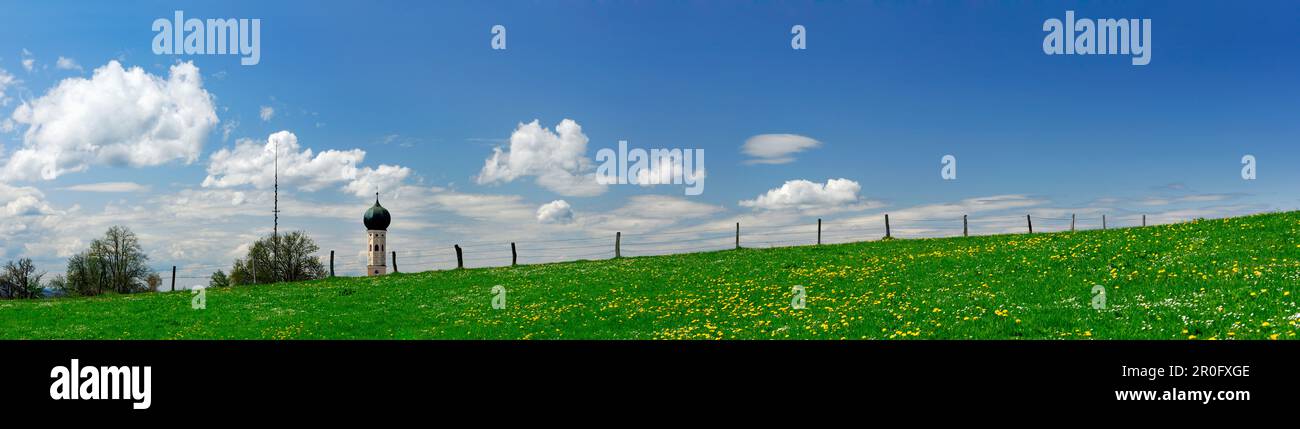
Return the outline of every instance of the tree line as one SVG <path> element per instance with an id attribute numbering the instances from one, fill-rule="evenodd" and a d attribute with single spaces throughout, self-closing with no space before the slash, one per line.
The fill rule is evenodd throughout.
<path id="1" fill-rule="evenodd" d="M 68 258 L 65 274 L 53 276 L 43 283 L 46 273 L 39 272 L 30 257 L 7 262 L 0 270 L 0 299 L 34 299 L 51 295 L 74 296 L 95 296 L 109 293 L 124 294 L 158 291 L 164 280 L 148 266 L 149 259 L 138 238 L 129 228 L 122 226 L 111 226 L 102 237 L 93 240 L 88 248 Z M 234 261 L 229 275 L 220 269 L 211 275 L 209 287 L 220 287 L 310 280 L 324 278 L 329 274 L 324 265 L 315 255 L 320 247 L 304 231 L 294 231 L 284 234 L 273 234 L 257 239 L 249 246 L 246 256 Z"/>

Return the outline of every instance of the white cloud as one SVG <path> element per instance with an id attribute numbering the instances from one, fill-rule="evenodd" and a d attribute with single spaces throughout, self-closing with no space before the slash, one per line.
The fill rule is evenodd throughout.
<path id="1" fill-rule="evenodd" d="M 226 188 L 247 185 L 260 189 L 267 189 L 275 183 L 276 147 L 280 151 L 278 163 L 280 182 L 282 186 L 294 186 L 307 191 L 317 191 L 333 185 L 343 184 L 343 190 L 358 196 L 365 196 L 375 192 L 377 186 L 383 189 L 393 189 L 410 174 L 410 168 L 387 165 L 382 165 L 375 169 L 357 166 L 364 160 L 365 152 L 359 148 L 346 151 L 328 150 L 316 153 L 310 148 L 301 149 L 296 135 L 288 131 L 279 131 L 269 136 L 265 143 L 242 138 L 236 142 L 234 149 L 222 148 L 212 154 L 203 187 Z"/>
<path id="2" fill-rule="evenodd" d="M 817 183 L 805 180 L 793 180 L 785 182 L 780 188 L 772 189 L 752 200 L 745 200 L 738 202 L 741 206 L 764 210 L 822 210 L 849 206 L 859 202 L 860 198 L 858 194 L 862 188 L 857 182 L 843 178 L 829 180 L 824 184 Z"/>
<path id="3" fill-rule="evenodd" d="M 44 195 L 37 189 L 30 187 L 16 187 L 0 182 L 0 255 L 30 256 L 27 248 L 34 243 L 50 243 L 55 240 L 43 233 L 53 216 L 61 213 L 52 208 L 44 199 Z"/>
<path id="4" fill-rule="evenodd" d="M 397 189 L 400 184 L 412 172 L 408 167 L 389 165 L 381 165 L 374 169 L 368 167 L 358 170 L 357 177 L 346 185 L 344 190 L 358 196 L 365 196 L 375 192 Z"/>
<path id="5" fill-rule="evenodd" d="M 575 216 L 570 204 L 563 200 L 556 200 L 539 207 L 537 211 L 537 222 L 547 224 L 564 224 L 573 223 Z"/>
<path id="6" fill-rule="evenodd" d="M 74 59 L 66 57 L 59 56 L 56 62 L 56 68 L 64 70 L 76 70 L 80 71 L 83 70 L 82 66 L 77 63 Z"/>
<path id="7" fill-rule="evenodd" d="M 21 63 L 24 69 L 29 73 L 34 71 L 35 65 L 35 60 L 32 53 L 28 49 L 24 48 L 21 51 Z"/>
<path id="8" fill-rule="evenodd" d="M 615 231 L 642 233 L 648 233 L 679 224 L 685 221 L 697 220 L 710 217 L 725 212 L 723 207 L 693 201 L 685 198 L 665 195 L 637 195 L 629 198 L 626 204 L 608 213 L 591 215 L 585 215 L 579 220 L 588 231 L 609 234 Z"/>
<path id="9" fill-rule="evenodd" d="M 228 120 L 221 126 L 222 138 L 223 142 L 227 141 L 234 130 L 238 128 L 239 124 L 239 120 Z"/>
<path id="10" fill-rule="evenodd" d="M 742 146 L 742 152 L 753 158 L 745 162 L 751 164 L 782 164 L 795 161 L 793 154 L 822 146 L 820 142 L 809 137 L 792 134 L 762 134 L 750 137 Z"/>
<path id="11" fill-rule="evenodd" d="M 115 60 L 96 70 L 90 79 L 80 77 L 65 79 L 43 96 L 22 104 L 13 112 L 12 120 L 26 126 L 22 148 L 12 153 L 0 173 L 0 178 L 14 180 L 54 179 L 69 172 L 83 171 L 95 164 L 138 167 L 159 165 L 176 159 L 189 163 L 196 160 L 211 129 L 218 121 L 210 94 L 203 88 L 198 68 L 189 62 L 173 65 L 167 79 L 149 74 L 137 66 L 126 70 Z"/>
<path id="12" fill-rule="evenodd" d="M 494 148 L 492 156 L 488 158 L 476 179 L 477 184 L 507 183 L 522 177 L 535 176 L 537 184 L 554 192 L 567 196 L 592 196 L 601 194 L 606 190 L 604 185 L 597 183 L 593 170 L 593 162 L 585 156 L 588 139 L 582 132 L 581 126 L 571 119 L 564 119 L 555 128 L 555 133 L 541 126 L 537 120 L 527 124 L 520 123 L 510 137 L 507 149 Z"/>
<path id="13" fill-rule="evenodd" d="M 55 212 L 44 200 L 44 195 L 37 189 L 30 187 L 16 187 L 0 183 L 0 217 L 16 217 L 49 214 Z"/>
<path id="14" fill-rule="evenodd" d="M 435 188 L 428 190 L 433 193 L 423 197 L 417 196 L 410 199 L 417 201 L 423 200 L 432 203 L 434 208 L 451 212 L 469 219 L 489 222 L 489 227 L 500 228 L 500 224 L 518 224 L 535 218 L 535 210 L 523 201 L 522 197 L 515 195 L 498 195 L 462 193 L 444 189 Z"/>
<path id="15" fill-rule="evenodd" d="M 710 216 L 724 211 L 723 207 L 693 201 L 685 198 L 666 195 L 637 195 L 629 198 L 628 203 L 615 211 L 615 215 L 626 216 L 638 216 L 652 218 L 667 218 L 690 219 Z"/>
<path id="16" fill-rule="evenodd" d="M 1185 203 L 1208 202 L 1214 202 L 1228 200 L 1236 197 L 1239 195 L 1228 194 L 1202 193 L 1200 194 L 1193 194 L 1171 197 L 1147 197 L 1139 201 L 1138 204 L 1149 206 L 1159 206 Z"/>
<path id="17" fill-rule="evenodd" d="M 147 186 L 132 182 L 103 182 L 101 183 L 96 183 L 75 185 L 63 188 L 63 190 L 85 192 L 112 193 L 120 193 L 143 192 L 151 189 Z"/>
<path id="18" fill-rule="evenodd" d="M 6 96 L 6 89 L 10 86 L 19 82 L 14 76 L 3 69 L 0 69 L 0 106 L 7 105 L 9 100 Z"/>
<path id="19" fill-rule="evenodd" d="M 259 113 L 259 117 L 264 121 L 270 121 L 274 117 L 275 111 L 273 107 L 267 106 L 261 106 Z"/>
<path id="20" fill-rule="evenodd" d="M 663 184 L 686 183 L 696 183 L 705 178 L 706 172 L 700 163 L 700 159 L 693 159 L 694 164 L 690 171 L 686 171 L 684 165 L 684 156 L 692 154 L 693 149 L 686 149 L 687 155 L 680 153 L 674 154 L 669 151 L 658 152 L 657 160 L 654 153 L 650 153 L 649 168 L 636 170 L 635 184 L 647 187 Z"/>

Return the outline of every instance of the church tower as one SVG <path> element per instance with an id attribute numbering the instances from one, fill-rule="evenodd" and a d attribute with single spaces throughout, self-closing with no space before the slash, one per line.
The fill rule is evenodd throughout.
<path id="1" fill-rule="evenodd" d="M 391 221 L 390 214 L 379 202 L 379 194 L 376 192 L 376 203 L 364 213 L 363 221 L 367 229 L 368 256 L 367 271 L 368 276 L 384 275 L 387 271 L 386 266 L 386 230 Z"/>

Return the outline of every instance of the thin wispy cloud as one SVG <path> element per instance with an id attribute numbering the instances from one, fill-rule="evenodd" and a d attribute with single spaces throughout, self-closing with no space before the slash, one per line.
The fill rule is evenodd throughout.
<path id="1" fill-rule="evenodd" d="M 98 183 L 81 184 L 65 187 L 59 189 L 68 191 L 81 192 L 110 193 L 126 193 L 147 192 L 151 187 L 133 182 L 102 182 Z"/>

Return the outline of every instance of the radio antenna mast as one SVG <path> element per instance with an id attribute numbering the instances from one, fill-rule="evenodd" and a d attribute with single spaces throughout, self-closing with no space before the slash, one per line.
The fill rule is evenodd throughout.
<path id="1" fill-rule="evenodd" d="M 277 273 L 278 265 L 278 213 L 279 215 L 278 205 L 278 139 L 273 139 L 275 152 L 274 157 L 274 174 L 273 197 L 273 213 L 274 217 L 273 230 L 272 253 L 272 273 Z"/>

